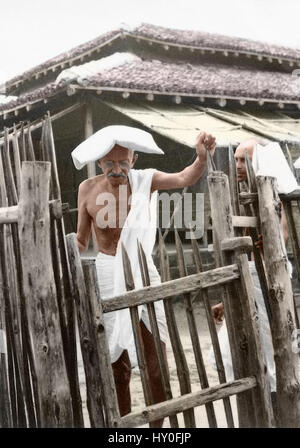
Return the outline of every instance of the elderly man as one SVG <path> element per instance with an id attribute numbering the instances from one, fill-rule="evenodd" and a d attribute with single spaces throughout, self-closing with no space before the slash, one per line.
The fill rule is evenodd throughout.
<path id="1" fill-rule="evenodd" d="M 92 225 L 99 250 L 96 260 L 101 299 L 105 299 L 121 293 L 125 290 L 122 261 L 121 241 L 129 254 L 136 287 L 142 287 L 136 256 L 138 238 L 145 249 L 152 285 L 161 282 L 153 261 L 151 255 L 155 239 L 156 227 L 153 231 L 153 218 L 156 210 L 154 198 L 159 189 L 167 190 L 181 188 L 195 184 L 201 176 L 206 166 L 206 148 L 213 154 L 215 147 L 215 138 L 204 132 L 200 133 L 196 141 L 196 158 L 193 163 L 178 173 L 167 173 L 152 169 L 140 170 L 133 169 L 138 156 L 133 151 L 162 153 L 150 138 L 150 134 L 140 130 L 123 126 L 112 126 L 103 129 L 90 138 L 93 145 L 85 146 L 85 142 L 72 152 L 73 160 L 77 168 L 81 168 L 88 161 L 97 160 L 103 174 L 87 179 L 80 184 L 78 194 L 78 217 L 77 238 L 79 250 L 84 251 L 87 247 Z M 135 354 L 129 343 L 132 338 L 131 324 L 128 309 L 106 314 L 105 326 L 108 338 L 118 400 L 121 416 L 131 411 L 131 404 L 129 386 L 132 360 Z M 154 403 L 163 401 L 165 397 L 159 370 L 159 366 L 147 311 L 144 307 L 140 316 L 140 324 L 148 370 L 150 374 L 150 388 Z M 166 325 L 162 302 L 156 302 L 155 307 L 162 347 L 165 355 Z M 116 135 L 103 153 L 101 145 L 109 140 L 108 133 L 118 131 Z M 148 148 L 138 143 L 148 139 L 149 143 Z M 139 141 L 140 133 L 144 132 L 143 139 Z M 163 421 L 158 421 L 156 426 L 161 426 Z M 89 158 L 89 152 L 94 154 Z M 101 139 L 105 133 L 105 139 Z"/>

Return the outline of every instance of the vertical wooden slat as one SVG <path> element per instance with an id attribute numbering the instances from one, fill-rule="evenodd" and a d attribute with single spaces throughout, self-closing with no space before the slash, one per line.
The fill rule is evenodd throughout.
<path id="1" fill-rule="evenodd" d="M 298 280 L 300 280 L 300 238 L 299 233 L 296 228 L 291 201 L 282 201 L 287 221 L 288 227 L 289 240 L 290 240 L 293 252 L 296 269 Z"/>
<path id="2" fill-rule="evenodd" d="M 54 266 L 54 271 L 59 298 L 58 303 L 59 304 L 61 325 L 63 336 L 65 358 L 67 362 L 67 369 L 70 385 L 75 427 L 83 427 L 83 421 L 77 363 L 75 316 L 74 302 L 72 298 L 70 270 L 69 265 L 65 240 L 65 231 L 64 227 L 63 216 L 60 219 L 51 220 L 51 229 L 52 254 L 55 259 Z M 45 117 L 44 126 L 44 152 L 47 160 L 51 162 L 51 180 L 52 194 L 53 198 L 61 201 L 61 192 L 58 174 L 54 140 L 50 116 Z"/>
<path id="3" fill-rule="evenodd" d="M 203 359 L 198 333 L 192 302 L 190 294 L 184 294 L 184 300 L 185 304 L 189 330 L 191 338 L 196 364 L 201 386 L 203 389 L 209 387 L 209 384 Z M 188 275 L 185 263 L 182 245 L 177 229 L 175 229 L 175 240 L 179 273 L 180 277 L 184 277 Z M 213 403 L 209 403 L 205 405 L 207 414 L 208 422 L 210 427 L 217 427 L 217 423 L 213 405 Z"/>
<path id="4" fill-rule="evenodd" d="M 229 180 L 230 194 L 233 213 L 236 217 L 240 215 L 240 209 L 239 196 L 238 187 L 237 174 L 233 148 L 231 143 L 230 143 L 228 148 L 229 164 Z"/>
<path id="5" fill-rule="evenodd" d="M 18 203 L 18 199 L 17 190 L 14 181 L 11 163 L 10 154 L 9 155 L 10 150 L 9 137 L 8 131 L 9 130 L 5 129 L 5 138 L 4 142 L 5 142 L 3 154 L 3 161 L 4 173 L 7 189 L 7 190 L 9 205 L 15 205 Z"/>
<path id="6" fill-rule="evenodd" d="M 7 276 L 8 291 L 7 298 L 7 306 L 9 307 L 10 313 L 11 328 L 12 350 L 15 374 L 15 381 L 17 393 L 17 403 L 18 425 L 20 427 L 27 427 L 27 423 L 25 407 L 27 407 L 27 413 L 30 418 L 32 409 L 30 406 L 32 404 L 28 400 L 29 395 L 31 396 L 31 390 L 27 389 L 24 366 L 23 350 L 21 336 L 21 332 L 20 297 L 17 283 L 16 266 L 16 262 L 13 249 L 13 244 L 11 230 L 8 225 L 6 227 L 6 238 L 6 268 L 4 272 Z"/>
<path id="7" fill-rule="evenodd" d="M 81 261 L 76 239 L 76 233 L 66 235 L 66 239 L 68 254 L 73 282 L 73 292 L 76 306 L 79 334 L 85 372 L 87 389 L 87 406 L 92 427 L 102 427 L 106 426 L 111 427 L 118 426 L 120 417 L 117 398 L 114 383 L 113 373 L 106 338 L 101 304 L 98 285 L 98 281 L 93 272 L 94 268 L 90 266 L 91 262 L 87 260 Z"/>
<path id="8" fill-rule="evenodd" d="M 118 406 L 117 396 L 114 381 L 107 340 L 105 334 L 104 318 L 102 309 L 95 262 L 90 260 L 83 260 L 83 270 L 85 282 L 87 289 L 87 295 L 89 302 L 93 332 L 96 338 L 96 348 L 98 351 L 98 356 L 101 375 L 102 384 L 107 425 L 109 427 L 119 427 L 121 422 Z"/>
<path id="9" fill-rule="evenodd" d="M 253 252 L 255 265 L 258 275 L 261 287 L 265 305 L 269 321 L 270 323 L 272 319 L 272 311 L 270 306 L 270 302 L 268 282 L 264 264 L 263 255 L 260 249 L 256 247 L 256 242 L 258 239 L 261 232 L 260 228 L 260 224 L 258 203 L 255 200 L 252 205 L 248 204 L 243 205 L 248 216 L 256 216 L 258 219 L 258 225 L 257 229 L 249 228 L 249 235 L 251 236 L 253 244 Z M 256 178 L 251 161 L 248 156 L 246 151 L 245 157 L 245 161 L 248 181 L 249 187 L 250 192 L 257 193 L 257 187 Z"/>
<path id="10" fill-rule="evenodd" d="M 174 223 L 175 217 L 177 212 L 181 206 L 182 203 L 181 200 L 179 200 L 176 205 L 173 212 L 169 222 L 166 229 L 165 230 L 162 237 L 165 242 L 165 240 L 168 234 Z M 184 187 L 181 193 L 181 199 L 184 198 L 185 193 L 187 192 L 189 187 Z M 156 255 L 159 248 L 158 246 L 154 253 Z"/>
<path id="11" fill-rule="evenodd" d="M 25 123 L 21 122 L 21 126 L 19 135 L 19 139 L 20 157 L 20 161 L 22 162 L 27 160 L 26 150 L 25 133 L 24 128 L 24 124 Z"/>
<path id="12" fill-rule="evenodd" d="M 92 318 L 90 306 L 87 299 L 88 295 L 79 252 L 76 241 L 76 233 L 66 235 L 66 241 L 72 279 L 73 285 L 73 293 L 76 306 L 77 318 L 80 342 L 81 349 L 86 380 L 87 394 L 87 406 L 90 422 L 92 427 L 104 427 L 107 425 L 106 418 L 103 411 L 105 406 L 103 393 L 102 374 L 100 366 L 100 361 L 98 357 L 97 342 L 94 334 L 92 330 Z"/>
<path id="13" fill-rule="evenodd" d="M 17 413 L 17 426 L 26 427 L 25 404 L 23 400 L 25 391 L 24 388 L 24 375 L 22 354 L 21 333 L 21 324 L 20 319 L 18 297 L 15 274 L 15 264 L 12 247 L 17 245 L 17 225 L 14 223 L 5 226 L 4 231 L 4 239 L 2 242 L 6 254 L 4 259 L 2 268 L 7 287 L 8 288 L 5 295 L 6 299 L 7 317 L 7 327 L 11 344 L 11 359 L 13 363 L 16 391 Z M 3 185 L 5 200 L 5 204 L 10 205 L 16 205 L 18 200 L 17 193 L 14 182 L 9 153 L 9 136 L 6 128 L 5 130 L 4 139 L 4 147 L 0 154 L 1 160 L 1 171 L 3 171 L 4 177 L 1 181 Z"/>
<path id="14" fill-rule="evenodd" d="M 244 325 L 248 330 L 248 339 L 249 337 L 248 347 L 249 351 L 248 356 L 248 362 L 256 378 L 258 385 L 252 392 L 255 409 L 256 425 L 259 427 L 272 427 L 274 424 L 274 420 L 268 380 L 265 370 L 265 363 L 261 343 L 259 337 L 259 328 L 257 324 L 254 290 L 253 283 L 246 254 L 240 254 L 235 257 L 240 269 L 241 277 L 240 276 L 241 294 L 246 298 L 243 302 L 244 306 Z"/>
<path id="15" fill-rule="evenodd" d="M 13 152 L 14 165 L 15 169 L 16 183 L 18 198 L 20 194 L 21 182 L 21 170 L 20 151 L 18 137 L 18 136 L 15 126 L 12 138 Z"/>
<path id="16" fill-rule="evenodd" d="M 296 179 L 297 177 L 296 170 L 294 166 L 290 150 L 289 151 L 289 147 L 287 143 L 285 143 L 285 147 L 287 156 L 287 161 L 292 172 L 295 177 Z"/>
<path id="17" fill-rule="evenodd" d="M 277 396 L 278 419 L 280 427 L 300 427 L 300 377 L 297 353 L 292 350 L 293 334 L 296 330 L 292 286 L 287 267 L 287 261 L 283 249 L 283 237 L 278 213 L 280 201 L 275 185 L 275 179 L 270 177 L 258 176 L 257 180 L 259 200 L 259 207 L 264 245 L 265 261 L 268 276 L 271 300 L 272 316 L 271 328 L 273 340 L 275 365 L 276 365 Z"/>
<path id="18" fill-rule="evenodd" d="M 5 227 L 8 234 L 7 242 L 10 255 L 8 258 L 9 262 L 8 265 L 11 272 L 11 291 L 13 291 L 11 305 L 12 311 L 15 315 L 15 320 L 14 338 L 16 342 L 15 363 L 15 367 L 19 369 L 21 373 L 16 373 L 16 378 L 20 387 L 21 401 L 24 397 L 27 410 L 28 422 L 30 427 L 36 427 L 36 417 L 33 403 L 32 390 L 30 380 L 30 373 L 28 369 L 27 355 L 31 349 L 28 338 L 26 335 L 27 322 L 27 318 L 24 304 L 25 300 L 22 288 L 22 268 L 20 258 L 18 226 L 15 222 Z M 9 135 L 5 131 L 5 149 L 3 153 L 3 164 L 5 176 L 8 205 L 12 206 L 18 204 L 18 194 L 13 175 L 12 170 L 9 152 L 10 147 L 9 142 Z M 23 410 L 20 409 L 21 415 L 23 415 Z M 19 403 L 22 408 L 20 399 Z"/>
<path id="19" fill-rule="evenodd" d="M 292 247 L 293 255 L 297 273 L 298 280 L 300 280 L 300 237 L 297 231 L 294 218 L 292 202 L 290 201 L 282 201 L 284 209 L 286 216 L 288 227 L 288 232 L 290 236 L 290 240 Z M 288 145 L 286 142 L 285 146 L 287 155 L 287 160 L 291 170 L 293 174 L 298 181 L 299 182 L 297 175 L 297 171 L 294 166 L 290 150 Z M 298 199 L 296 202 L 297 204 L 298 216 L 300 212 L 300 203 Z M 297 311 L 296 312 L 297 327 L 299 328 L 299 321 Z"/>
<path id="20" fill-rule="evenodd" d="M 4 232 L 5 232 L 5 225 L 0 225 L 0 258 L 1 282 L 2 286 L 1 291 L 2 301 L 1 305 L 2 305 L 1 311 L 3 314 L 3 327 L 6 332 L 5 336 L 7 341 L 6 346 L 6 353 L 1 353 L 1 358 L 4 362 L 1 366 L 1 373 L 3 373 L 3 377 L 1 379 L 1 384 L 3 388 L 4 395 L 1 397 L 3 401 L 3 417 L 4 425 L 11 426 L 15 426 L 16 422 L 15 399 L 15 393 L 14 374 L 12 364 L 12 347 L 9 343 L 10 336 L 9 323 L 10 316 L 8 314 L 10 310 L 7 306 L 7 296 L 8 288 L 6 278 L 5 264 L 6 258 L 6 248 Z M 2 160 L 2 153 L 3 149 L 0 144 L 0 206 L 7 206 L 7 199 Z M 5 366 L 7 366 L 7 378 L 6 375 Z M 8 395 L 5 395 L 6 390 Z"/>
<path id="21" fill-rule="evenodd" d="M 181 395 L 183 395 L 191 392 L 191 387 L 189 370 L 180 338 L 175 315 L 172 303 L 170 299 L 164 300 L 164 307 L 170 340 L 175 360 Z M 170 279 L 168 257 L 165 245 L 160 230 L 159 232 L 159 252 L 160 262 L 161 278 L 162 282 L 169 281 Z M 186 427 L 196 427 L 194 410 L 191 409 L 183 412 L 184 421 Z"/>
<path id="22" fill-rule="evenodd" d="M 29 124 L 26 131 L 27 143 L 29 157 L 27 158 L 31 161 L 35 161 L 35 154 L 34 149 L 31 132 L 31 128 L 30 124 Z"/>
<path id="23" fill-rule="evenodd" d="M 55 285 L 52 267 L 49 263 L 51 256 L 49 232 L 50 228 L 49 221 L 49 192 L 50 164 L 42 162 L 24 162 L 22 168 L 22 175 L 21 196 L 18 211 L 20 246 L 23 271 L 23 281 L 25 297 L 30 298 L 26 304 L 32 344 L 34 348 L 34 356 L 38 381 L 41 422 L 42 427 L 73 427 L 73 417 L 69 386 L 63 354 Z"/>
<path id="24" fill-rule="evenodd" d="M 13 428 L 18 428 L 17 407 L 17 401 L 16 394 L 17 396 L 15 377 L 15 372 L 13 360 L 13 342 L 14 342 L 12 338 L 11 333 L 9 326 L 10 322 L 8 317 L 6 314 L 6 322 L 7 334 L 6 334 L 8 346 L 7 356 L 8 362 L 8 366 L 9 388 L 10 399 L 11 411 L 11 419 Z"/>
<path id="25" fill-rule="evenodd" d="M 3 290 L 3 286 L 0 290 L 0 428 L 8 428 L 12 426 L 9 392 L 8 378 L 7 363 L 7 346 L 6 335 L 7 333 L 5 323 L 5 304 Z M 3 285 L 2 272 L 0 268 L 0 284 Z M 1 224 L 0 228 L 0 232 L 3 227 Z"/>
<path id="26" fill-rule="evenodd" d="M 263 362 L 259 357 L 261 353 L 260 342 L 257 337 L 258 328 L 255 318 L 255 307 L 252 281 L 249 271 L 241 268 L 240 273 L 243 278 L 235 280 L 225 287 L 226 293 L 224 304 L 225 314 L 229 340 L 232 351 L 232 361 L 235 378 L 247 377 L 253 373 L 259 378 L 257 389 L 240 394 L 237 398 L 238 409 L 240 426 L 244 427 L 263 426 L 268 427 L 272 425 L 272 413 L 269 406 L 270 394 L 266 394 L 265 385 L 267 381 L 266 374 L 262 366 Z M 223 253 L 222 244 L 225 239 L 240 242 L 237 251 L 243 250 L 244 238 L 234 238 L 232 223 L 232 212 L 228 179 L 224 173 L 216 172 L 208 175 L 208 183 L 211 202 L 212 217 L 215 230 L 215 239 L 214 243 L 218 249 L 217 255 L 225 266 L 235 261 L 235 255 L 230 253 Z M 252 294 L 249 290 L 252 285 Z M 245 285 L 247 279 L 247 288 Z"/>
<path id="27" fill-rule="evenodd" d="M 208 149 L 206 149 L 206 156 L 207 168 L 207 172 L 210 173 L 213 171 L 216 171 L 216 167 L 214 162 L 213 157 Z"/>
<path id="28" fill-rule="evenodd" d="M 224 366 L 215 324 L 212 315 L 210 302 L 207 289 L 202 289 L 199 293 L 199 297 L 202 298 L 205 308 L 208 325 L 213 347 L 216 363 L 220 384 L 226 383 L 226 377 L 225 370 Z M 201 259 L 199 247 L 195 238 L 192 238 L 191 242 L 193 251 L 194 258 L 196 269 L 198 273 L 203 272 L 202 260 Z M 234 423 L 230 400 L 229 397 L 223 399 L 224 408 L 228 427 L 233 429 Z"/>
<path id="29" fill-rule="evenodd" d="M 147 310 L 149 315 L 149 319 L 151 327 L 151 331 L 154 339 L 157 357 L 158 357 L 160 372 L 167 401 L 173 397 L 170 384 L 169 377 L 168 369 L 160 341 L 160 337 L 159 330 L 156 318 L 154 303 L 149 303 L 151 304 L 147 304 Z M 150 277 L 145 253 L 142 246 L 140 242 L 138 242 L 138 252 L 139 264 L 142 277 L 143 286 L 150 286 Z M 171 427 L 179 428 L 178 420 L 176 415 L 169 416 Z"/>
<path id="30" fill-rule="evenodd" d="M 136 348 L 137 358 L 140 371 L 142 385 L 144 394 L 145 402 L 146 406 L 147 406 L 153 403 L 153 399 L 150 387 L 150 383 L 149 374 L 146 361 L 143 341 L 140 327 L 140 323 L 138 309 L 137 307 L 130 308 L 130 312 L 132 323 L 133 332 Z M 132 274 L 130 261 L 124 245 L 122 243 L 122 255 L 124 274 L 126 289 L 128 291 L 135 289 L 134 279 Z"/>
<path id="31" fill-rule="evenodd" d="M 214 250 L 217 267 L 225 264 L 221 248 L 221 241 L 226 238 L 234 237 L 232 221 L 232 211 L 228 181 L 228 177 L 222 172 L 215 171 L 209 174 L 207 179 L 210 198 L 214 240 Z M 224 298 L 223 302 L 232 358 L 233 368 L 235 379 L 243 378 L 244 374 L 244 368 L 243 364 L 246 357 L 244 342 L 244 330 L 241 317 L 243 312 L 239 294 L 235 283 L 224 288 Z M 250 395 L 248 391 L 237 396 L 237 404 L 239 420 L 239 426 L 244 427 L 253 426 L 255 417 Z"/>
<path id="32" fill-rule="evenodd" d="M 51 119 L 49 115 L 45 119 L 44 125 L 45 141 L 45 149 L 48 159 L 51 163 L 51 176 L 53 184 L 53 197 L 56 199 L 61 199 L 61 192 L 58 173 L 55 148 L 53 132 L 52 128 Z"/>

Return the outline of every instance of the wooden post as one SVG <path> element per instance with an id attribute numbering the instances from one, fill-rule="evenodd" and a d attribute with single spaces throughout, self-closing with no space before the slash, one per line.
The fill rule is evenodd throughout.
<path id="1" fill-rule="evenodd" d="M 244 296 L 241 290 L 240 283 L 237 281 L 224 288 L 225 292 L 223 303 L 225 312 L 226 322 L 232 357 L 233 368 L 235 379 L 241 378 L 249 375 L 249 369 L 247 372 L 247 352 L 251 338 L 249 340 L 249 332 L 245 329 L 244 324 L 245 314 L 244 310 L 245 306 L 243 302 Z M 232 222 L 232 211 L 229 187 L 228 178 L 223 172 L 211 172 L 208 176 L 208 185 L 210 197 L 213 227 L 215 256 L 217 265 L 226 265 L 229 261 L 225 257 L 221 246 L 223 240 L 233 238 L 234 234 Z M 237 402 L 239 418 L 239 423 L 241 427 L 256 426 L 256 412 L 251 393 L 246 392 L 237 396 Z"/>
<path id="2" fill-rule="evenodd" d="M 62 214 L 55 219 L 51 214 L 51 238 L 52 254 L 54 262 L 54 272 L 58 296 L 58 302 L 64 349 L 73 407 L 74 423 L 76 427 L 83 427 L 84 423 L 83 418 L 79 382 L 77 364 L 75 317 L 74 303 L 71 289 L 71 279 L 65 239 L 65 230 Z M 61 192 L 57 167 L 54 139 L 50 116 L 48 115 L 43 123 L 44 133 L 44 152 L 51 163 L 51 182 L 53 198 L 61 202 Z"/>
<path id="3" fill-rule="evenodd" d="M 51 260 L 49 210 L 48 202 L 49 198 L 50 163 L 38 162 L 23 162 L 22 170 L 21 193 L 18 219 L 21 257 L 23 274 L 23 282 L 31 341 L 34 351 L 34 358 L 38 382 L 39 403 L 35 405 L 40 408 L 41 427 L 73 427 L 73 418 L 70 391 L 63 352 L 55 284 Z"/>
<path id="4" fill-rule="evenodd" d="M 270 301 L 268 284 L 263 257 L 263 255 L 260 249 L 256 247 L 255 243 L 258 239 L 260 232 L 260 227 L 259 210 L 257 201 L 253 201 L 253 204 L 244 204 L 245 211 L 249 216 L 254 215 L 258 220 L 256 229 L 249 228 L 249 235 L 251 236 L 253 243 L 253 252 L 255 265 L 258 275 L 261 287 L 265 305 L 269 321 L 270 323 L 272 319 L 272 314 L 271 309 L 269 303 Z M 251 193 L 257 193 L 257 185 L 255 173 L 251 162 L 246 150 L 245 159 L 247 174 L 249 189 Z"/>
<path id="5" fill-rule="evenodd" d="M 84 260 L 82 264 L 85 282 L 87 289 L 88 304 L 90 308 L 92 326 L 92 330 L 96 339 L 96 346 L 99 362 L 103 394 L 103 401 L 106 417 L 106 426 L 113 428 L 120 426 L 120 417 L 116 392 L 108 345 L 105 332 L 104 316 L 101 305 L 101 301 L 95 262 L 91 260 Z"/>
<path id="6" fill-rule="evenodd" d="M 76 239 L 76 233 L 66 235 L 67 248 L 73 284 L 73 292 L 76 305 L 78 327 L 84 367 L 86 377 L 87 395 L 87 406 L 92 427 L 97 427 L 114 426 L 115 414 L 119 418 L 117 401 L 114 391 L 114 382 L 110 362 L 107 364 L 108 349 L 104 347 L 105 352 L 102 352 L 100 358 L 98 351 L 98 343 L 97 338 L 101 337 L 101 344 L 104 345 L 105 335 L 102 330 L 97 334 L 93 331 L 93 327 L 97 314 L 92 313 L 90 303 L 92 291 L 95 291 L 96 285 L 90 283 L 87 285 L 83 270 L 83 266 L 87 264 L 86 260 L 82 265 Z M 108 407 L 114 406 L 112 414 L 104 409 Z M 105 385 L 107 389 L 105 389 L 103 379 L 107 373 L 109 375 Z M 87 287 L 90 289 L 88 294 Z M 94 308 L 98 305 L 94 304 Z M 106 367 L 108 372 L 105 371 Z"/>
<path id="7" fill-rule="evenodd" d="M 265 362 L 261 342 L 259 338 L 259 329 L 257 321 L 258 318 L 256 309 L 253 283 L 249 268 L 247 255 L 240 253 L 245 250 L 248 251 L 252 249 L 252 244 L 250 236 L 230 239 L 223 240 L 222 244 L 222 248 L 226 262 L 230 263 L 234 261 L 238 263 L 240 271 L 240 279 L 234 282 L 230 294 L 234 291 L 235 295 L 240 297 L 241 305 L 239 320 L 241 324 L 242 331 L 239 348 L 244 370 L 244 375 L 255 375 L 257 382 L 257 387 L 251 391 L 251 398 L 253 401 L 254 411 L 253 415 L 254 419 L 255 427 L 273 427 L 274 421 L 269 384 L 265 369 Z"/>
<path id="8" fill-rule="evenodd" d="M 278 424 L 282 427 L 300 427 L 300 377 L 298 361 L 298 355 L 292 351 L 293 333 L 296 329 L 292 287 L 287 267 L 287 260 L 283 249 L 284 245 L 279 216 L 280 210 L 280 202 L 275 185 L 275 179 L 270 177 L 258 176 L 257 180 L 259 200 L 259 208 L 264 246 L 265 261 L 269 284 L 272 314 L 271 330 L 272 332 L 276 370 L 278 414 Z"/>
<path id="9" fill-rule="evenodd" d="M 28 378 L 24 369 L 25 363 L 25 358 L 23 358 L 21 336 L 21 321 L 20 310 L 22 310 L 16 273 L 16 261 L 15 254 L 18 255 L 19 248 L 18 243 L 18 235 L 17 224 L 13 223 L 4 227 L 4 235 L 1 231 L 1 245 L 5 255 L 2 259 L 2 268 L 3 280 L 7 287 L 4 292 L 6 304 L 6 324 L 10 350 L 12 355 L 8 358 L 13 361 L 13 367 L 15 379 L 17 407 L 17 419 L 16 426 L 27 427 L 25 408 L 25 401 L 27 406 L 27 413 L 31 425 L 34 426 L 32 417 L 33 413 L 30 401 L 31 397 L 31 392 L 27 386 L 29 385 Z M 1 188 L 5 194 L 4 204 L 13 205 L 17 204 L 18 199 L 13 176 L 9 152 L 10 148 L 8 134 L 6 128 L 4 142 L 5 146 L 4 151 L 0 154 L 1 162 L 1 172 L 4 171 L 4 177 L 0 179 Z M 12 391 L 12 382 L 10 382 L 10 387 Z M 3 168 L 2 165 L 2 155 L 3 157 Z"/>
<path id="10" fill-rule="evenodd" d="M 22 400 L 25 398 L 29 428 L 39 426 L 39 413 L 38 408 L 35 408 L 33 401 L 33 395 L 35 395 L 35 402 L 38 402 L 38 394 L 36 384 L 36 375 L 34 370 L 32 349 L 29 339 L 28 325 L 26 312 L 22 278 L 22 268 L 20 256 L 20 246 L 17 221 L 17 220 L 7 227 L 7 242 L 10 253 L 8 259 L 10 262 L 10 270 L 15 272 L 11 282 L 11 286 L 13 293 L 13 298 L 10 305 L 18 310 L 14 313 L 19 316 L 14 325 L 14 337 L 16 346 L 15 357 L 16 358 L 15 367 L 20 370 L 20 385 L 21 389 L 24 381 L 24 392 L 21 392 Z M 10 141 L 8 133 L 5 131 L 5 150 L 3 154 L 3 165 L 5 173 L 5 186 L 7 193 L 7 199 L 10 209 L 16 207 L 19 200 L 21 183 L 21 172 L 19 152 L 19 146 L 15 143 L 14 152 L 14 175 L 12 168 L 10 157 Z M 19 183 L 19 189 L 15 183 L 15 177 Z M 25 155 L 26 153 L 26 147 L 24 146 Z M 18 209 L 16 215 L 18 218 Z M 23 142 L 25 146 L 25 138 Z"/>

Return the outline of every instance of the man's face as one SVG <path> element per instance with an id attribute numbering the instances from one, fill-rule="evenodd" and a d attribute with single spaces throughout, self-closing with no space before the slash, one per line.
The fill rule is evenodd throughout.
<path id="1" fill-rule="evenodd" d="M 133 166 L 137 158 L 137 155 L 133 155 L 131 151 L 116 144 L 114 147 L 108 154 L 98 161 L 98 163 L 106 177 L 113 186 L 117 186 L 121 184 L 127 184 L 127 177 L 130 170 Z"/>
<path id="2" fill-rule="evenodd" d="M 247 141 L 245 142 L 240 144 L 237 148 L 235 152 L 235 158 L 237 173 L 237 178 L 238 182 L 241 182 L 246 180 L 247 179 L 247 175 L 245 159 L 246 150 L 250 160 L 252 160 L 253 153 L 256 142 L 254 141 Z"/>

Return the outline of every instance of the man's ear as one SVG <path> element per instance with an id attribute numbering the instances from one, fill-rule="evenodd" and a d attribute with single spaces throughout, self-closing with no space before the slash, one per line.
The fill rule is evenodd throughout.
<path id="1" fill-rule="evenodd" d="M 98 166 L 103 173 L 103 171 L 101 165 L 101 160 L 98 160 L 97 163 Z"/>
<path id="2" fill-rule="evenodd" d="M 131 167 L 133 167 L 136 162 L 138 158 L 138 154 L 134 154 L 131 164 Z"/>

